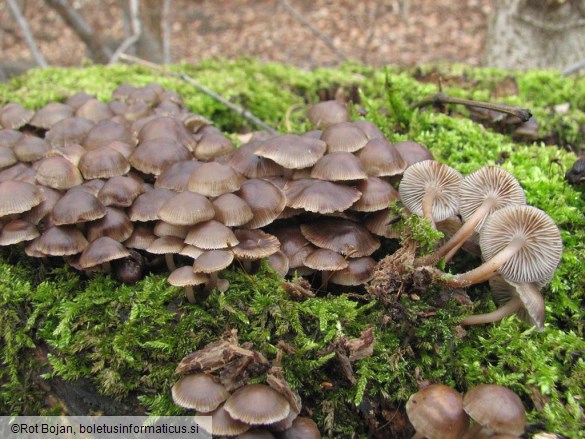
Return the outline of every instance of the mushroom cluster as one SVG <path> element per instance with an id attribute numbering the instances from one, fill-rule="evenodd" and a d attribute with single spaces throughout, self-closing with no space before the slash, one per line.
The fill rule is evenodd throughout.
<path id="1" fill-rule="evenodd" d="M 207 345 L 183 358 L 177 367 L 176 373 L 187 373 L 174 384 L 171 391 L 174 403 L 182 407 L 197 411 L 199 425 L 214 436 L 245 438 L 275 438 L 275 434 L 282 439 L 289 438 L 320 439 L 321 435 L 314 421 L 309 418 L 300 416 L 302 406 L 300 396 L 290 388 L 283 375 L 281 368 L 275 364 L 271 366 L 262 354 L 251 349 L 249 342 L 239 346 L 235 330 L 225 334 L 222 339 Z M 267 371 L 267 384 L 248 384 L 248 380 Z"/>
<path id="2" fill-rule="evenodd" d="M 455 390 L 445 385 L 439 384 L 431 384 L 417 392 L 410 397 L 406 405 L 407 416 L 417 432 L 413 438 L 444 439 L 465 439 L 495 437 L 519 437 L 524 433 L 526 426 L 526 413 L 523 405 L 518 395 L 508 388 L 499 385 L 489 384 L 481 384 L 469 390 L 463 397 Z"/>
<path id="3" fill-rule="evenodd" d="M 299 135 L 256 132 L 238 149 L 210 121 L 187 110 L 181 96 L 154 83 L 138 88 L 123 84 L 114 90 L 111 102 L 104 102 L 80 92 L 61 103 L 53 102 L 34 112 L 12 102 L 0 109 L 0 245 L 22 244 L 27 255 L 34 257 L 60 257 L 77 270 L 111 272 L 121 281 L 134 282 L 144 274 L 146 264 L 164 259 L 170 272 L 169 283 L 184 288 L 189 301 L 196 301 L 195 285 L 206 291 L 228 289 L 228 282 L 218 275 L 235 261 L 250 271 L 258 260 L 265 258 L 278 273 L 308 275 L 318 271 L 320 284 L 359 285 L 371 278 L 376 261 L 371 256 L 392 233 L 388 229 L 388 206 L 400 197 L 392 183 L 412 162 L 433 158 L 423 146 L 413 142 L 389 143 L 377 127 L 367 121 L 349 122 L 346 106 L 332 100 L 313 106 L 308 116 L 319 129 Z"/>

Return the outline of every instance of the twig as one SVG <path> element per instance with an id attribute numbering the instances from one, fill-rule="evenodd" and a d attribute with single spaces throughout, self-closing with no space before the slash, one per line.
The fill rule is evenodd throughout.
<path id="1" fill-rule="evenodd" d="M 581 61 L 574 64 L 570 66 L 563 70 L 562 74 L 565 76 L 568 76 L 579 71 L 580 70 L 585 68 L 585 60 L 581 60 Z"/>
<path id="2" fill-rule="evenodd" d="M 342 61 L 348 61 L 348 56 L 344 52 L 337 47 L 331 38 L 324 34 L 320 31 L 307 20 L 295 9 L 291 6 L 287 0 L 278 0 L 281 5 L 302 25 L 308 29 L 318 38 L 322 41 L 332 50 L 333 50 Z"/>
<path id="3" fill-rule="evenodd" d="M 426 98 L 411 106 L 411 108 L 418 108 L 430 105 L 443 104 L 458 104 L 470 107 L 476 107 L 483 108 L 518 117 L 520 119 L 524 122 L 528 121 L 532 116 L 531 110 L 505 104 L 480 101 L 451 97 L 441 92 L 439 92 L 432 96 Z"/>
<path id="4" fill-rule="evenodd" d="M 14 0 L 6 0 L 9 7 L 10 7 L 11 11 L 22 30 L 24 37 L 36 63 L 42 68 L 49 67 L 47 62 L 39 50 L 36 44 L 27 22 L 20 9 Z"/>
<path id="5" fill-rule="evenodd" d="M 162 36 L 163 58 L 163 63 L 167 64 L 171 63 L 171 54 L 170 47 L 171 35 L 170 16 L 171 0 L 163 0 L 161 25 L 162 27 Z"/>
<path id="6" fill-rule="evenodd" d="M 141 22 L 139 16 L 139 5 L 138 0 L 129 0 L 130 19 L 131 23 L 132 35 L 124 40 L 111 57 L 108 64 L 112 64 L 117 62 L 119 57 L 123 53 L 127 50 L 139 40 L 142 31 L 141 26 Z"/>
<path id="7" fill-rule="evenodd" d="M 192 78 L 186 74 L 173 72 L 164 67 L 137 57 L 122 53 L 119 58 L 122 60 L 132 63 L 138 64 L 150 68 L 166 75 L 180 79 L 192 85 L 200 91 L 216 100 L 259 127 L 273 134 L 279 134 L 276 130 L 268 125 L 263 121 L 255 116 L 247 110 L 227 100 L 223 97 L 201 84 L 197 82 Z"/>
<path id="8" fill-rule="evenodd" d="M 85 44 L 90 51 L 94 60 L 101 63 L 107 63 L 112 55 L 111 49 L 101 43 L 99 37 L 94 30 L 84 18 L 76 11 L 68 0 L 45 0 L 45 3 L 55 10 L 61 17 L 73 30 Z"/>

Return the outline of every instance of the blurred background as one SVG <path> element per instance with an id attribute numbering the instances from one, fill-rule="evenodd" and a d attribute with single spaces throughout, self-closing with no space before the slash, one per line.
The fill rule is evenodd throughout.
<path id="1" fill-rule="evenodd" d="M 336 65 L 345 61 L 357 61 L 377 66 L 390 64 L 404 66 L 441 62 L 452 62 L 517 69 L 538 68 L 556 68 L 571 73 L 582 69 L 585 58 L 585 0 L 437 0 L 364 0 L 359 2 L 346 0 L 163 0 L 3 0 L 0 4 L 0 76 L 2 80 L 37 65 L 79 66 L 88 61 L 100 63 L 115 62 L 122 52 L 160 63 L 196 62 L 209 57 L 233 58 L 251 55 L 262 60 L 288 63 L 306 69 Z"/>

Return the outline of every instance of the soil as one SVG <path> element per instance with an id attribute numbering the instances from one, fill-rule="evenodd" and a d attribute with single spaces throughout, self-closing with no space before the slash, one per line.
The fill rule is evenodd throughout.
<path id="1" fill-rule="evenodd" d="M 290 0 L 289 4 L 317 29 L 332 40 L 336 47 L 350 59 L 378 66 L 389 64 L 404 66 L 433 62 L 461 62 L 473 65 L 479 65 L 487 27 L 487 20 L 492 3 L 479 0 L 404 0 L 394 1 L 368 0 L 357 2 L 346 0 Z M 342 58 L 291 15 L 279 0 L 199 0 L 173 0 L 171 4 L 171 62 L 196 62 L 209 57 L 235 58 L 249 55 L 268 61 L 282 62 L 309 69 L 338 64 Z M 82 65 L 87 56 L 85 46 L 59 16 L 41 0 L 21 0 L 20 3 L 38 46 L 49 64 L 64 66 Z M 102 40 L 115 47 L 124 39 L 121 8 L 118 0 L 95 1 L 87 0 L 75 0 L 73 4 L 78 11 L 97 32 Z M 6 74 L 34 65 L 24 38 L 6 3 L 0 4 L 0 67 L 4 68 Z"/>

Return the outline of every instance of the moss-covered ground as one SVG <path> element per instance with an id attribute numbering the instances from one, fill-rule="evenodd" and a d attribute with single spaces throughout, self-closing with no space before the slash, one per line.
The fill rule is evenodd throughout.
<path id="1" fill-rule="evenodd" d="M 584 149 L 585 78 L 563 77 L 557 73 L 540 71 L 520 73 L 452 66 L 425 68 L 414 71 L 377 70 L 357 65 L 306 72 L 291 67 L 244 60 L 173 66 L 241 106 L 281 131 L 301 132 L 309 129 L 302 107 L 340 88 L 360 98 L 353 108 L 355 118 L 363 117 L 376 123 L 392 141 L 411 139 L 427 145 L 436 157 L 466 174 L 484 165 L 499 164 L 518 178 L 526 192 L 529 203 L 546 211 L 560 227 L 564 243 L 563 260 L 550 286 L 543 291 L 548 308 L 544 332 L 537 332 L 513 317 L 493 325 L 470 328 L 464 336 L 456 326 L 462 315 L 494 309 L 485 285 L 468 290 L 474 309 L 443 299 L 440 290 L 401 295 L 399 305 L 390 309 L 353 291 L 351 295 L 340 291 L 302 301 L 289 298 L 280 285 L 281 280 L 265 268 L 252 277 L 237 270 L 226 272 L 232 288 L 197 305 L 187 303 L 181 290 L 167 285 L 165 275 L 152 275 L 133 286 L 124 286 L 104 275 L 87 279 L 66 268 L 47 270 L 14 248 L 0 253 L 0 414 L 34 414 L 61 411 L 53 383 L 78 382 L 116 401 L 135 401 L 135 410 L 156 414 L 179 414 L 170 397 L 176 363 L 185 355 L 218 338 L 228 328 L 237 328 L 241 341 L 250 341 L 270 359 L 275 358 L 279 341 L 288 344 L 282 363 L 289 383 L 300 392 L 306 408 L 326 436 L 349 439 L 378 429 L 381 437 L 406 437 L 410 432 L 403 415 L 404 402 L 422 380 L 446 383 L 463 392 L 478 383 L 500 383 L 518 392 L 529 412 L 530 433 L 546 430 L 573 438 L 585 437 L 585 338 L 585 197 L 582 190 L 565 184 L 564 173 L 577 158 L 567 148 Z M 60 100 L 80 90 L 107 100 L 115 87 L 124 81 L 138 86 L 155 81 L 182 94 L 191 110 L 212 119 L 220 129 L 233 134 L 250 128 L 246 121 L 188 84 L 141 67 L 120 66 L 35 70 L 0 86 L 0 104 L 13 100 L 35 109 L 52 100 Z M 443 78 L 443 91 L 454 96 L 510 103 L 531 109 L 539 123 L 541 136 L 556 145 L 518 142 L 470 120 L 464 107 L 410 109 L 410 105 L 439 90 L 433 75 Z M 342 335 L 352 338 L 373 326 L 376 339 L 373 355 L 354 363 L 355 385 L 342 375 L 334 352 L 327 354 L 327 347 Z M 108 413 L 107 407 L 97 405 L 93 411 Z"/>

